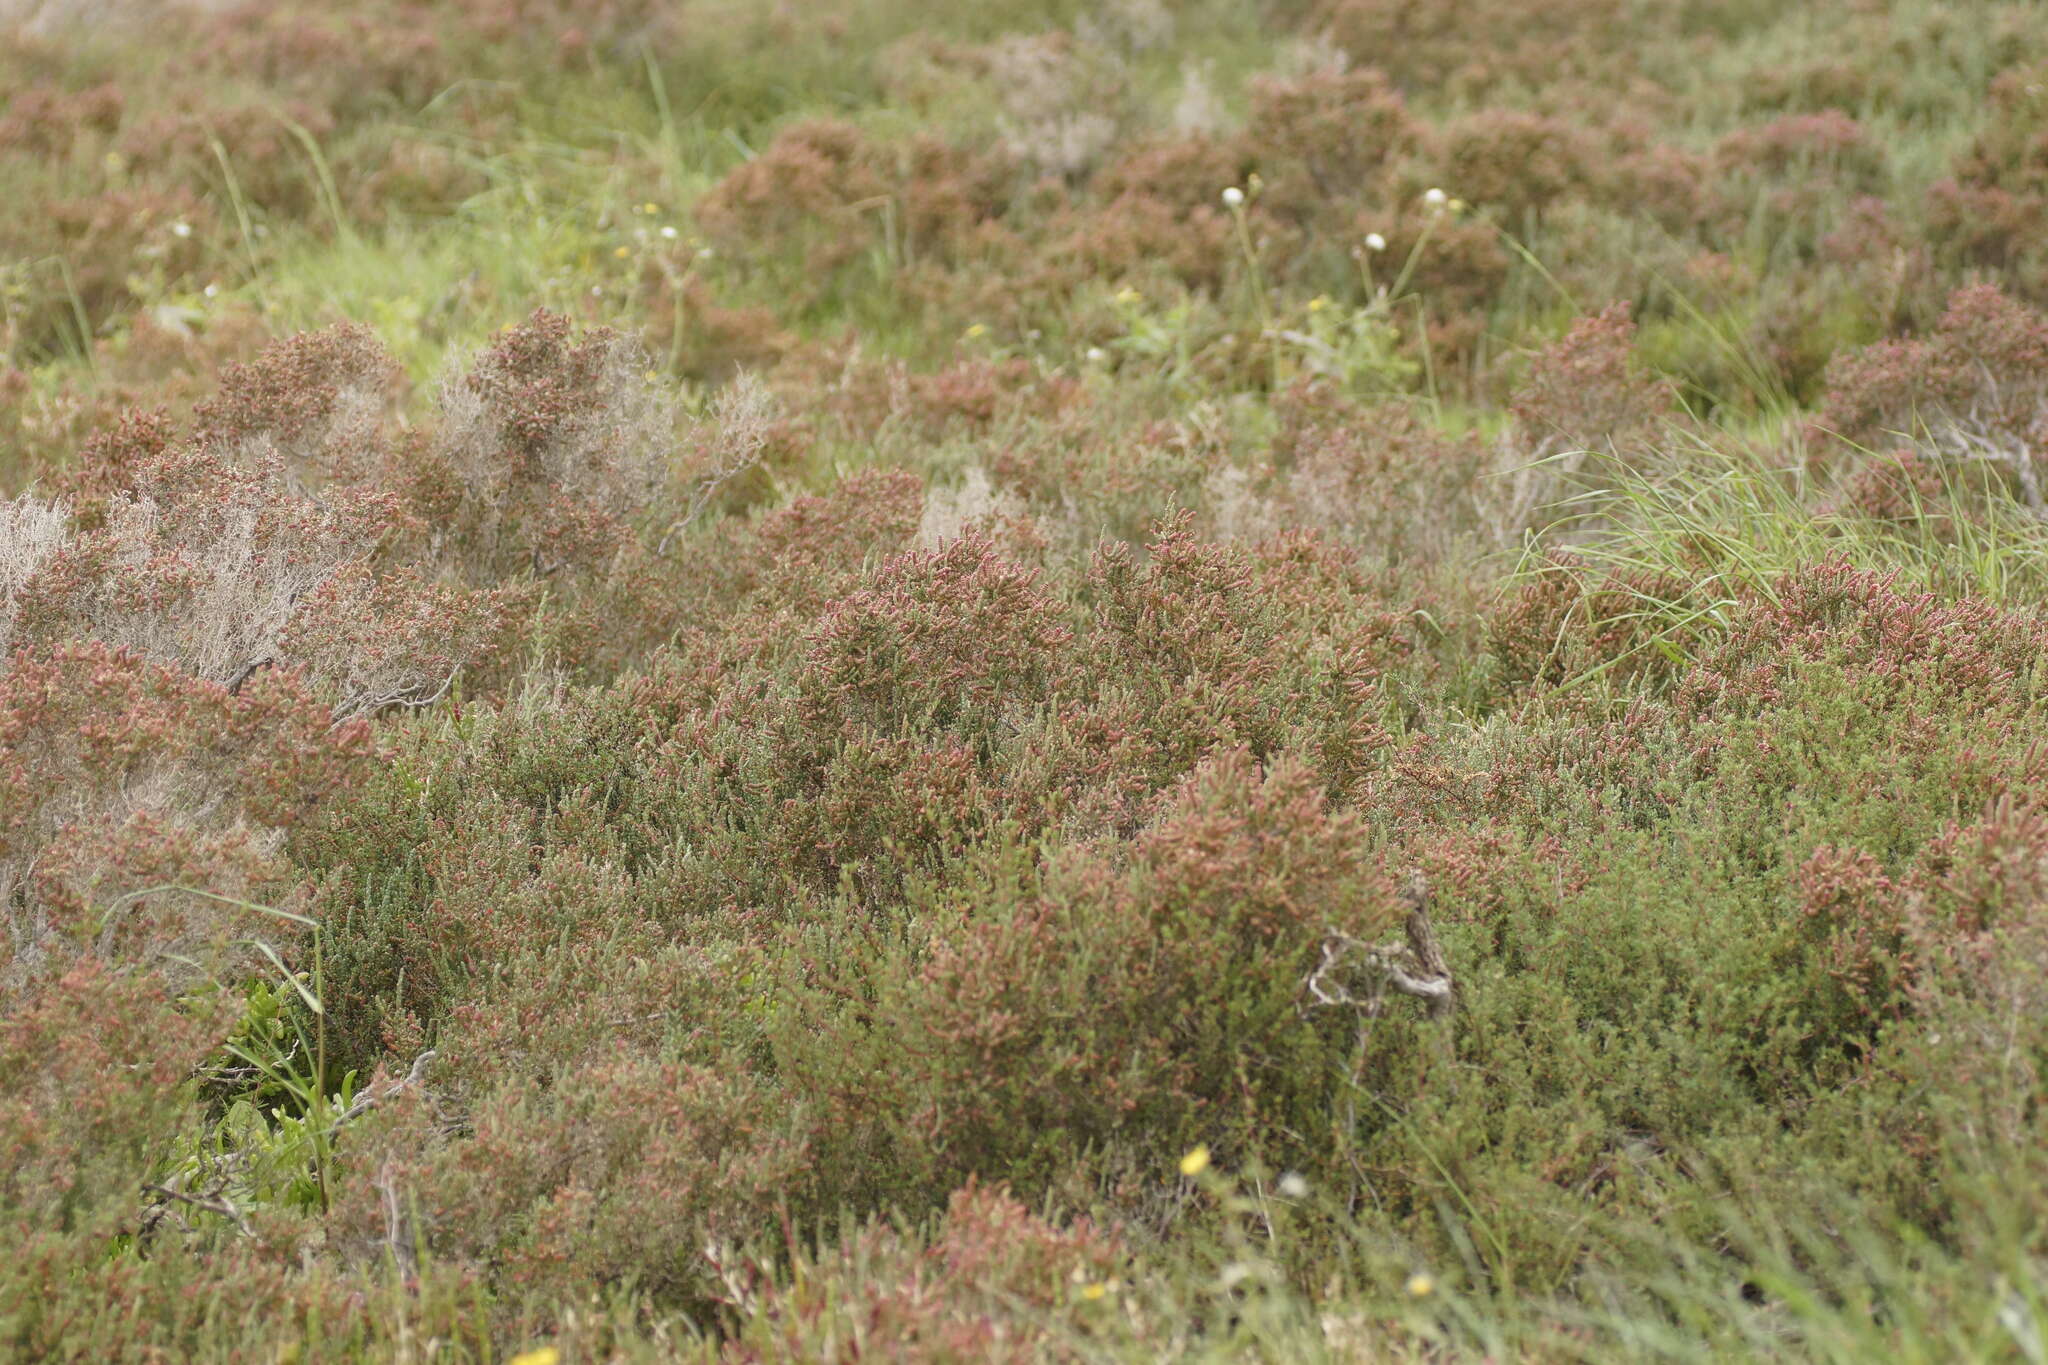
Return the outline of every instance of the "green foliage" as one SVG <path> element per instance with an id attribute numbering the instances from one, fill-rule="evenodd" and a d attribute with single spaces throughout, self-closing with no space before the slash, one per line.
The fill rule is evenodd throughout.
<path id="1" fill-rule="evenodd" d="M 1485 0 L 987 6 L 382 0 L 329 12 L 282 0 L 152 16 L 152 54 L 37 5 L 0 21 L 0 483 L 0 859 L 0 1354 L 38 1359 L 835 1360 L 2039 1360 L 2048 1070 L 2048 536 L 2040 510 L 2048 368 L 2038 6 Z"/>

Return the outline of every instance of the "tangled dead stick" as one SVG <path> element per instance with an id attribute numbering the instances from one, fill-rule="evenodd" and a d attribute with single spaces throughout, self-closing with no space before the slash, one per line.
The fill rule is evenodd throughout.
<path id="1" fill-rule="evenodd" d="M 1432 1019 L 1449 1015 L 1455 1004 L 1455 983 L 1429 916 L 1429 891 L 1426 879 L 1419 869 L 1409 870 L 1399 894 L 1405 913 L 1405 940 L 1371 945 L 1333 929 L 1325 932 L 1321 963 L 1307 979 L 1306 988 L 1318 1006 L 1358 1009 L 1365 1017 L 1377 1017 L 1383 1010 L 1389 990 L 1420 999 Z"/>

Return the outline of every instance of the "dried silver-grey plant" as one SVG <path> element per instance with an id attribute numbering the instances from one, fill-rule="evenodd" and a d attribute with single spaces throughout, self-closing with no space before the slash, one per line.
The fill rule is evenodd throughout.
<path id="1" fill-rule="evenodd" d="M 703 452 L 702 463 L 677 516 L 667 524 L 654 550 L 657 555 L 666 555 L 674 539 L 696 522 L 716 495 L 732 481 L 758 465 L 780 408 L 767 386 L 749 372 L 741 371 L 715 395 L 706 418 L 698 424 L 699 449 Z"/>

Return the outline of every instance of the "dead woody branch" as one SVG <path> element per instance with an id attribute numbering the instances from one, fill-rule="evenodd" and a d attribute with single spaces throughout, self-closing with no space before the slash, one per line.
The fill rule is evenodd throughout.
<path id="1" fill-rule="evenodd" d="M 1419 869 L 1410 869 L 1398 894 L 1406 912 L 1404 940 L 1371 945 L 1335 930 L 1325 932 L 1321 962 L 1305 983 L 1310 994 L 1319 1006 L 1355 1008 L 1370 1018 L 1382 1013 L 1388 990 L 1420 999 L 1429 1018 L 1448 1016 L 1455 1003 L 1454 980 L 1429 917 L 1428 882 Z"/>

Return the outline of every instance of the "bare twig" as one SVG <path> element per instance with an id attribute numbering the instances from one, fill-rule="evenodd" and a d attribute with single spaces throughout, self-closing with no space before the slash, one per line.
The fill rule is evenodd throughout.
<path id="1" fill-rule="evenodd" d="M 331 1139 L 343 1127 L 378 1105 L 407 1089 L 422 1084 L 427 1067 L 439 1056 L 435 1049 L 427 1049 L 416 1058 L 407 1076 L 391 1083 L 381 1091 L 367 1089 L 354 1100 L 348 1108 L 333 1118 L 326 1131 L 327 1138 Z"/>
<path id="2" fill-rule="evenodd" d="M 230 695 L 238 695 L 241 689 L 255 673 L 273 664 L 273 659 L 269 654 L 254 657 L 240 667 L 235 675 L 226 686 Z"/>
<path id="3" fill-rule="evenodd" d="M 386 1159 L 372 1185 L 381 1196 L 385 1217 L 385 1242 L 390 1251 L 393 1262 L 408 1280 L 417 1275 L 417 1261 L 412 1243 L 405 1233 L 405 1224 L 399 1209 L 398 1184 L 392 1161 Z"/>
<path id="4" fill-rule="evenodd" d="M 424 684 L 360 698 L 352 704 L 336 709 L 331 729 L 361 716 L 372 715 L 388 707 L 396 706 L 411 709 L 423 709 L 434 705 L 447 695 L 460 671 L 459 667 L 451 670 L 431 693 L 422 694 Z"/>
<path id="5" fill-rule="evenodd" d="M 1400 897 L 1407 911 L 1406 936 L 1411 955 L 1422 971 L 1422 978 L 1401 989 L 1426 999 L 1428 1012 L 1433 1018 L 1448 1013 L 1453 1003 L 1453 981 L 1449 966 L 1429 917 L 1429 894 L 1427 881 L 1420 869 L 1409 869 Z"/>
<path id="6" fill-rule="evenodd" d="M 1422 1000 L 1430 1018 L 1448 1015 L 1455 1003 L 1454 980 L 1429 917 L 1427 881 L 1419 870 L 1410 870 L 1399 895 L 1406 910 L 1405 941 L 1369 945 L 1334 929 L 1325 932 L 1321 962 L 1304 984 L 1318 1005 L 1355 1008 L 1370 1017 L 1382 1012 L 1388 989 Z"/>
<path id="7" fill-rule="evenodd" d="M 1975 410 L 1957 416 L 1936 435 L 1936 445 L 1950 457 L 2004 465 L 2013 474 L 2023 506 L 2037 519 L 2048 519 L 2048 508 L 2031 453 L 2026 446 Z"/>
<path id="8" fill-rule="evenodd" d="M 753 468 L 761 460 L 774 411 L 774 400 L 762 383 L 743 371 L 720 393 L 712 408 L 711 468 L 696 481 L 683 514 L 667 527 L 653 551 L 658 558 L 666 555 L 673 541 L 696 521 L 719 491 L 730 481 Z"/>
<path id="9" fill-rule="evenodd" d="M 170 1184 L 145 1183 L 141 1188 L 144 1192 L 158 1195 L 160 1200 L 145 1213 L 138 1235 L 145 1240 L 152 1236 L 165 1216 L 172 1216 L 169 1201 L 174 1201 L 227 1218 L 246 1237 L 254 1234 L 242 1212 L 225 1193 L 232 1176 L 224 1169 L 214 1185 L 206 1191 L 196 1194 L 178 1188 L 175 1176 Z M 189 1233 L 192 1228 L 181 1219 L 177 1219 L 182 1230 Z M 223 1166 L 241 1166 L 244 1162 L 232 1161 Z"/>

